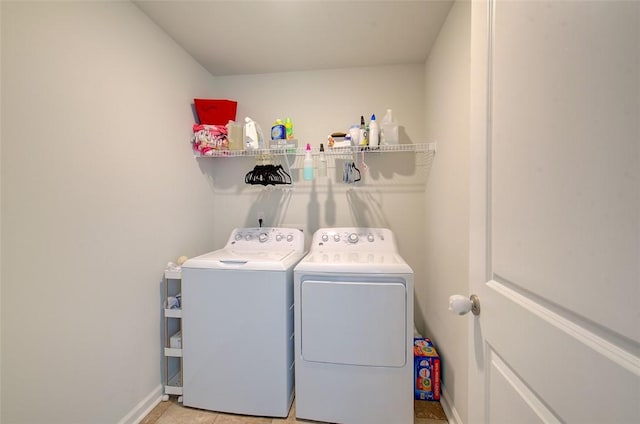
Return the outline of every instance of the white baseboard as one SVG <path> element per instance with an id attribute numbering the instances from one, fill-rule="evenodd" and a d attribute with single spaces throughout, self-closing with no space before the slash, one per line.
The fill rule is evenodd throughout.
<path id="1" fill-rule="evenodd" d="M 117 424 L 137 424 L 141 422 L 157 404 L 161 401 L 163 393 L 163 387 L 161 383 L 148 395 L 142 400 L 124 417 Z"/>
<path id="2" fill-rule="evenodd" d="M 449 424 L 463 424 L 463 423 L 456 409 L 454 404 L 452 402 L 452 398 L 448 393 L 443 385 L 441 385 L 441 405 L 447 417 Z"/>

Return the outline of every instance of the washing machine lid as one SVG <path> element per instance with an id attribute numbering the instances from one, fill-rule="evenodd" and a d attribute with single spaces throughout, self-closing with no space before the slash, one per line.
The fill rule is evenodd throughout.
<path id="1" fill-rule="evenodd" d="M 386 252 L 386 253 L 365 251 L 323 251 L 317 250 L 311 252 L 300 261 L 295 269 L 296 271 L 313 272 L 338 273 L 359 273 L 410 274 L 414 273 L 411 268 L 398 254 Z"/>
<path id="2" fill-rule="evenodd" d="M 220 249 L 188 260 L 182 266 L 183 268 L 210 269 L 249 270 L 262 270 L 267 271 L 272 270 L 276 271 L 285 270 L 295 265 L 304 254 L 294 249 L 286 250 L 241 251 L 230 249 Z"/>

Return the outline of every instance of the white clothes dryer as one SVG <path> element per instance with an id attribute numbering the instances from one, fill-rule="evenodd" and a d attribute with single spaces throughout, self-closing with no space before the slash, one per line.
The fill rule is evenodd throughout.
<path id="1" fill-rule="evenodd" d="M 335 228 L 318 230 L 314 235 L 309 252 L 294 269 L 296 408 L 297 418 L 338 423 L 413 423 L 413 407 L 413 271 L 398 253 L 393 234 L 390 230 L 379 228 Z"/>
<path id="2" fill-rule="evenodd" d="M 186 261 L 182 266 L 183 404 L 196 408 L 247 415 L 287 417 L 294 395 L 293 296 L 293 268 L 304 255 L 304 237 L 301 230 L 286 228 L 243 228 L 233 230 L 224 248 Z"/>

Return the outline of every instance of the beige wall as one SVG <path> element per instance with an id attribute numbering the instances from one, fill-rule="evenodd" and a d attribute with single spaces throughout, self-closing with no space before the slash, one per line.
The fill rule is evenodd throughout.
<path id="1" fill-rule="evenodd" d="M 161 370 L 160 337 L 161 277 L 167 262 L 182 254 L 191 255 L 213 246 L 212 193 L 193 157 L 187 144 L 192 117 L 189 105 L 195 95 L 213 95 L 212 77 L 129 2 L 21 3 L 2 2 L 2 128 L 1 137 L 2 249 L 1 273 L 2 326 L 2 423 L 96 423 L 133 422 L 129 412 L 140 412 L 160 395 Z"/>
<path id="2" fill-rule="evenodd" d="M 468 382 L 467 359 L 468 352 L 467 333 L 468 319 L 455 316 L 447 310 L 450 294 L 468 294 L 469 252 L 468 248 L 469 178 L 468 168 L 470 145 L 469 127 L 470 79 L 470 2 L 462 1 L 454 4 L 427 61 L 425 71 L 426 79 L 425 95 L 426 137 L 438 140 L 438 152 L 430 173 L 426 190 L 425 284 L 416 287 L 418 307 L 416 319 L 420 328 L 434 340 L 442 357 L 444 402 L 452 409 L 452 419 L 467 422 L 467 386 Z"/>
<path id="3" fill-rule="evenodd" d="M 446 313 L 447 296 L 455 291 L 466 292 L 465 192 L 468 112 L 468 62 L 468 4 L 455 6 L 426 66 L 413 65 L 213 78 L 129 3 L 2 3 L 1 225 L 2 422 L 130 422 L 160 395 L 160 283 L 165 263 L 183 254 L 192 256 L 222 245 L 233 227 L 255 225 L 261 212 L 267 225 L 302 226 L 308 234 L 323 226 L 385 226 L 395 231 L 401 252 L 416 272 L 416 317 L 420 328 L 436 340 L 444 357 L 446 394 L 464 417 L 466 373 L 465 325 Z M 254 158 L 193 159 L 187 142 L 192 118 L 188 105 L 194 97 L 233 98 L 239 102 L 238 117 L 251 116 L 268 131 L 274 118 L 292 117 L 299 140 L 317 147 L 331 131 L 343 130 L 374 111 L 380 119 L 386 108 L 392 108 L 401 125 L 401 142 L 421 143 L 438 140 L 439 155 L 406 153 L 366 154 L 369 169 L 358 188 L 340 183 L 341 165 L 346 157 L 329 157 L 329 178 L 300 182 L 300 157 L 292 163 L 296 186 L 280 191 L 244 185 L 243 175 L 255 165 Z"/>
<path id="4" fill-rule="evenodd" d="M 2 308 L 2 241 L 2 207 L 1 209 L 2 201 L 2 135 L 2 103 L 0 100 L 0 423 L 2 420 L 2 383 L 3 379 L 2 372 L 2 315 L 3 317 Z M 0 51 L 1 53 L 3 28 L 2 23 L 2 6 L 0 3 Z M 0 99 L 2 99 L 2 62 L 2 54 L 0 54 Z"/>
<path id="5" fill-rule="evenodd" d="M 392 108 L 402 127 L 404 142 L 421 142 L 425 132 L 422 124 L 424 105 L 423 86 L 423 65 L 399 65 L 312 71 L 217 77 L 215 81 L 217 95 L 230 97 L 238 101 L 238 119 L 249 115 L 267 130 L 276 118 L 292 117 L 297 138 L 317 147 L 333 131 L 346 131 L 350 124 L 358 124 L 362 114 L 368 122 L 372 112 L 381 120 L 387 108 Z"/>
<path id="6" fill-rule="evenodd" d="M 330 226 L 377 226 L 388 227 L 395 231 L 403 254 L 418 273 L 421 269 L 419 257 L 423 241 L 414 235 L 423 232 L 424 186 L 426 179 L 427 159 L 425 154 L 399 153 L 366 154 L 364 159 L 369 168 L 358 186 L 342 184 L 342 164 L 347 157 L 328 157 L 329 178 L 317 178 L 312 184 L 300 180 L 301 157 L 291 157 L 292 173 L 296 183 L 292 190 L 266 190 L 244 184 L 244 174 L 254 167 L 256 161 L 251 158 L 220 159 L 210 158 L 198 160 L 208 166 L 218 205 L 216 233 L 217 241 L 222 244 L 233 227 L 256 225 L 258 212 L 264 212 L 264 226 L 301 226 L 309 236 L 318 228 Z M 304 144 L 309 142 L 314 148 L 325 142 L 327 135 L 334 131 L 346 131 L 351 123 L 358 123 L 361 114 L 369 118 L 372 112 L 381 118 L 387 108 L 392 108 L 401 125 L 403 142 L 424 143 L 423 124 L 424 78 L 422 65 L 398 66 L 268 74 L 215 78 L 218 96 L 231 98 L 238 101 L 238 120 L 248 115 L 258 122 L 267 136 L 272 122 L 277 118 L 292 117 L 296 137 Z M 274 158 L 283 164 L 283 158 Z M 358 165 L 362 157 L 356 157 Z"/>

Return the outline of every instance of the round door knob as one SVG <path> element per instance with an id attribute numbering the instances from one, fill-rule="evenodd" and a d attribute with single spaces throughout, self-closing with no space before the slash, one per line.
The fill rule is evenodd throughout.
<path id="1" fill-rule="evenodd" d="M 268 235 L 265 233 L 260 233 L 258 237 L 259 241 L 262 243 L 266 242 L 268 238 Z"/>
<path id="2" fill-rule="evenodd" d="M 480 314 L 480 304 L 479 299 L 477 295 L 472 295 L 468 298 L 461 295 L 452 295 L 449 299 L 449 310 L 458 315 L 465 315 L 470 311 L 476 316 Z"/>
<path id="3" fill-rule="evenodd" d="M 357 243 L 359 239 L 358 235 L 355 233 L 350 233 L 348 237 L 348 241 L 351 243 Z"/>

